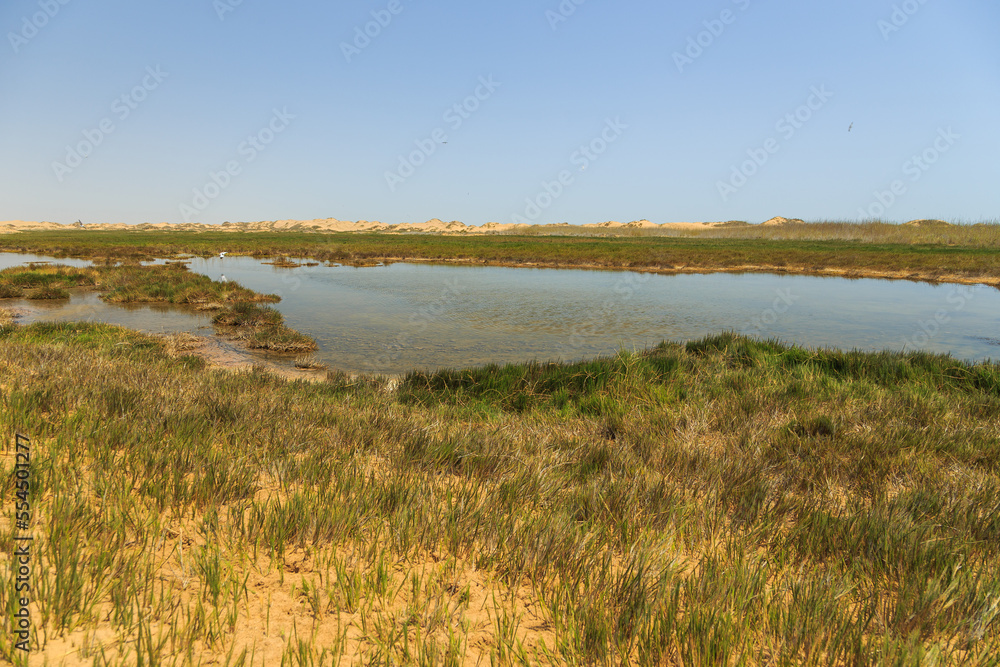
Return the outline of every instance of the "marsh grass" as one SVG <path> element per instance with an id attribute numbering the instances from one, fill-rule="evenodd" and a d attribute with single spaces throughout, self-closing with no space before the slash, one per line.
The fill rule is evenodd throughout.
<path id="1" fill-rule="evenodd" d="M 358 233 L 265 232 L 246 234 L 220 232 L 140 231 L 81 231 L 27 232 L 0 236 L 0 249 L 46 255 L 139 260 L 187 254 L 208 257 L 224 244 L 232 253 L 262 258 L 297 257 L 356 266 L 369 266 L 403 260 L 517 266 L 576 267 L 649 270 L 662 272 L 757 271 L 931 280 L 1000 282 L 1000 224 L 952 225 L 933 224 L 901 225 L 882 223 L 815 222 L 769 226 L 734 224 L 702 231 L 659 230 L 654 233 L 637 228 L 629 237 L 595 228 L 552 225 L 501 235 L 405 235 Z"/>
<path id="2" fill-rule="evenodd" d="M 61 288 L 48 286 L 27 290 L 23 293 L 25 298 L 31 300 L 47 300 L 70 299 L 70 293 L 66 290 Z"/>
<path id="3" fill-rule="evenodd" d="M 294 366 L 299 369 L 304 370 L 328 370 L 328 365 L 320 361 L 315 357 L 311 355 L 300 355 L 294 359 Z"/>
<path id="4" fill-rule="evenodd" d="M 250 349 L 266 350 L 279 353 L 298 353 L 314 351 L 317 347 L 315 340 L 282 324 L 277 325 L 240 327 L 232 337 L 242 342 Z"/>
<path id="5" fill-rule="evenodd" d="M 282 256 L 272 261 L 265 261 L 264 264 L 268 264 L 280 268 L 294 268 L 302 265 L 300 263 L 290 259 L 286 256 Z"/>
<path id="6" fill-rule="evenodd" d="M 726 334 L 577 364 L 532 364 L 408 375 L 394 391 L 381 379 L 329 373 L 327 383 L 288 382 L 259 370 L 231 373 L 193 368 L 169 353 L 168 342 L 102 324 L 62 323 L 0 327 L 0 425 L 33 437 L 37 653 L 53 664 L 349 664 L 846 665 L 997 664 L 1000 635 L 1000 367 L 931 355 L 816 351 Z M 0 608 L 12 613 L 10 561 L 0 558 Z M 0 527 L 0 553 L 12 553 L 11 505 L 5 502 Z M 14 458 L 0 454 L 0 477 L 10 479 Z M 10 652 L 9 635 L 1 634 L 0 650 Z"/>
<path id="7" fill-rule="evenodd" d="M 213 323 L 226 326 L 271 326 L 278 325 L 283 322 L 283 318 L 279 312 L 273 308 L 252 303 L 238 303 L 213 317 Z"/>
<path id="8" fill-rule="evenodd" d="M 22 267 L 16 267 L 0 270 L 0 298 L 55 299 L 69 298 L 69 293 L 65 289 L 70 287 L 91 286 L 95 284 L 95 277 L 90 271 L 61 266 L 35 263 Z"/>
<path id="9" fill-rule="evenodd" d="M 241 341 L 251 349 L 261 349 L 285 353 L 314 351 L 317 346 L 313 339 L 286 327 L 283 323 L 283 316 L 273 308 L 252 303 L 238 303 L 215 315 L 213 319 L 213 323 L 230 331 L 233 338 Z"/>
<path id="10" fill-rule="evenodd" d="M 254 303 L 273 303 L 281 300 L 275 295 L 259 294 L 232 281 L 224 283 L 212 280 L 206 276 L 189 271 L 185 264 L 173 264 L 148 266 L 118 265 L 98 267 L 99 279 L 98 285 L 102 291 L 102 298 L 110 302 L 162 302 L 180 305 L 197 306 L 210 303 L 235 304 Z"/>

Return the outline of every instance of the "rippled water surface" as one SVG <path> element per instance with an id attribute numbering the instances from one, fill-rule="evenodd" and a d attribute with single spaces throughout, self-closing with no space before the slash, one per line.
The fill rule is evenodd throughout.
<path id="1" fill-rule="evenodd" d="M 495 362 L 585 358 L 626 348 L 642 348 L 667 340 L 687 340 L 726 330 L 778 338 L 804 346 L 866 349 L 921 349 L 952 354 L 968 360 L 1000 359 L 1000 291 L 990 287 L 758 274 L 657 275 L 622 272 L 429 265 L 400 263 L 376 267 L 325 266 L 278 268 L 247 257 L 192 259 L 189 268 L 217 280 L 224 275 L 257 291 L 281 295 L 278 306 L 290 326 L 316 338 L 320 346 L 316 356 L 336 369 L 400 373 L 416 368 L 458 367 Z M 20 302 L 54 320 L 88 317 L 148 331 L 211 330 L 208 316 L 166 307 L 104 305 L 92 294 L 81 292 L 67 302 Z M 32 256 L 0 254 L 0 267 L 24 263 Z"/>

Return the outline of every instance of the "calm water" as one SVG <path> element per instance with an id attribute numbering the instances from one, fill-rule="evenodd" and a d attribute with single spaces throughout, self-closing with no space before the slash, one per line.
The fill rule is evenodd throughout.
<path id="1" fill-rule="evenodd" d="M 932 285 L 910 282 L 748 274 L 722 274 L 666 276 L 620 272 L 399 264 L 365 268 L 330 266 L 277 268 L 247 257 L 192 259 L 189 268 L 217 280 L 224 275 L 259 292 L 280 294 L 278 306 L 289 326 L 315 337 L 321 346 L 316 356 L 337 369 L 397 374 L 416 368 L 458 367 L 495 362 L 585 358 L 626 348 L 642 348 L 667 340 L 687 340 L 726 330 L 777 338 L 805 346 L 871 350 L 907 348 L 949 353 L 968 360 L 1000 359 L 1000 290 L 983 286 Z M 162 308 L 105 306 L 92 295 L 80 294 L 64 305 L 44 304 L 44 317 L 74 319 L 80 311 L 91 318 L 149 331 L 211 330 L 208 316 Z M 31 256 L 0 254 L 0 267 L 23 263 Z"/>

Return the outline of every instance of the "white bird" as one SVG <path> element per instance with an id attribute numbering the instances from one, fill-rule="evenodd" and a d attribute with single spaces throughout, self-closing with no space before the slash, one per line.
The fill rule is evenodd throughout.
<path id="1" fill-rule="evenodd" d="M 228 252 L 223 251 L 222 253 L 221 251 L 219 255 L 220 259 L 224 258 L 227 253 Z"/>
<path id="2" fill-rule="evenodd" d="M 222 274 L 220 280 L 220 282 L 225 283 L 227 282 L 227 279 L 224 274 Z"/>

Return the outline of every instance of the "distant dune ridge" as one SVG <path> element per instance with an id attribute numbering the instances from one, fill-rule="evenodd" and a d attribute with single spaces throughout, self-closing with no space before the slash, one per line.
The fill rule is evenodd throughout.
<path id="1" fill-rule="evenodd" d="M 790 219 L 779 216 L 777 216 L 766 221 L 761 225 L 766 226 L 771 226 L 789 224 L 801 224 L 805 222 L 800 219 Z"/>
<path id="2" fill-rule="evenodd" d="M 363 220 L 354 222 L 328 218 L 309 220 L 286 220 L 213 224 L 189 223 L 145 223 L 134 225 L 119 223 L 95 223 L 85 224 L 77 222 L 64 225 L 52 222 L 0 221 L 0 233 L 31 231 L 82 229 L 87 230 L 156 230 L 201 231 L 264 232 L 281 231 L 419 233 L 462 234 L 485 234 L 508 233 L 545 226 L 572 226 L 564 222 L 557 225 L 532 225 L 489 222 L 479 226 L 471 226 L 457 221 L 445 222 L 436 218 L 420 223 L 385 224 L 380 222 Z M 659 224 L 643 219 L 626 223 L 612 221 L 579 225 L 584 229 L 620 230 L 624 233 L 638 229 L 658 229 L 684 231 L 708 230 L 713 228 L 739 226 L 748 224 L 740 221 L 716 222 L 675 222 Z M 802 224 L 804 220 L 777 216 L 765 222 L 763 226 Z M 938 220 L 915 220 L 904 224 L 916 226 L 945 225 L 950 223 Z"/>

